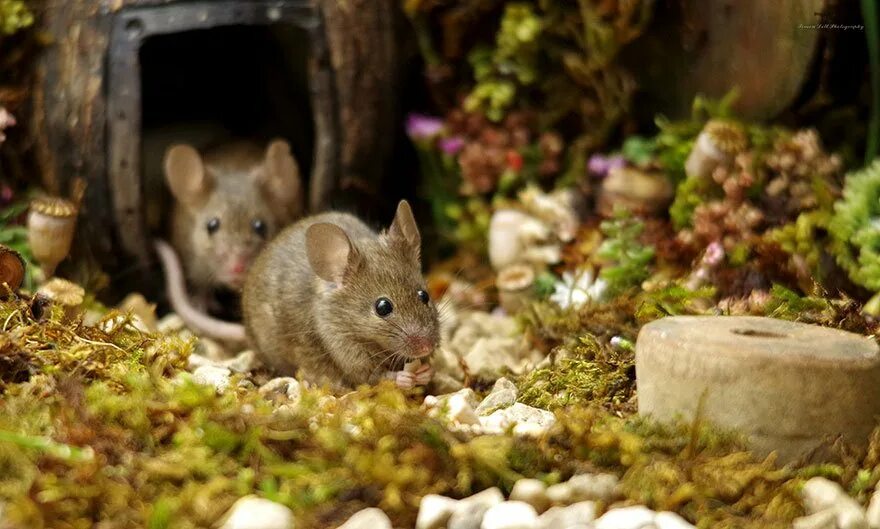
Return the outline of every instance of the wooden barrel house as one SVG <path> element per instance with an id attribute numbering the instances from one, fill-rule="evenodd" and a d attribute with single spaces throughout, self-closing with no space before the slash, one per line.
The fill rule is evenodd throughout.
<path id="1" fill-rule="evenodd" d="M 395 92 L 398 86 L 395 0 L 208 0 L 68 0 L 50 3 L 43 18 L 46 33 L 56 36 L 40 60 L 33 100 L 33 119 L 43 183 L 47 190 L 64 193 L 74 178 L 81 177 L 88 183 L 78 236 L 106 271 L 128 270 L 131 280 L 151 279 L 152 253 L 149 207 L 165 189 L 146 170 L 157 154 L 145 152 L 148 136 L 181 121 L 218 123 L 237 136 L 285 137 L 291 144 L 308 189 L 307 205 L 313 212 L 325 209 L 341 180 L 352 179 L 370 184 L 378 182 L 387 166 L 399 121 Z"/>

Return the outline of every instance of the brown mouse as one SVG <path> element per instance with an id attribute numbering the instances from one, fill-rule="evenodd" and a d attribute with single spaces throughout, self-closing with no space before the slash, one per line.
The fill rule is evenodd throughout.
<path id="1" fill-rule="evenodd" d="M 379 235 L 354 216 L 343 213 L 325 213 L 303 219 L 281 232 L 257 258 L 248 275 L 243 294 L 244 321 L 249 339 L 267 365 L 279 372 L 292 374 L 299 370 L 308 381 L 348 388 L 389 378 L 402 388 L 428 384 L 434 371 L 427 362 L 412 372 L 403 370 L 405 363 L 432 355 L 439 342 L 438 309 L 428 295 L 421 269 L 419 231 L 408 203 L 401 200 L 390 228 Z"/>
<path id="2" fill-rule="evenodd" d="M 193 300 L 199 308 L 204 309 L 213 289 L 224 288 L 238 292 L 243 286 L 247 271 L 257 254 L 275 234 L 301 214 L 302 196 L 299 169 L 286 141 L 274 140 L 265 149 L 251 142 L 230 142 L 202 153 L 187 144 L 172 145 L 165 153 L 164 166 L 166 180 L 175 199 L 171 225 L 171 243 L 182 261 Z"/>

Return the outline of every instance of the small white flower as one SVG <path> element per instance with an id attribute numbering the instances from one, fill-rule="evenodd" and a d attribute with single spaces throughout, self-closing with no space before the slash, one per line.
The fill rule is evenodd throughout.
<path id="1" fill-rule="evenodd" d="M 597 278 L 592 267 L 577 272 L 577 277 L 570 272 L 563 272 L 562 281 L 556 282 L 554 292 L 549 298 L 563 309 L 572 308 L 579 308 L 589 302 L 600 301 L 605 295 L 607 288 L 607 283 L 602 279 Z"/>

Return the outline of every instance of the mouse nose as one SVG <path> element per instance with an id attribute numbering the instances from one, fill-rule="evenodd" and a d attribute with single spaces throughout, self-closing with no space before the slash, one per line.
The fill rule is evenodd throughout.
<path id="1" fill-rule="evenodd" d="M 436 344 L 430 338 L 423 336 L 411 336 L 408 340 L 409 347 L 412 352 L 412 356 L 418 358 L 426 356 L 430 354 L 434 351 Z"/>

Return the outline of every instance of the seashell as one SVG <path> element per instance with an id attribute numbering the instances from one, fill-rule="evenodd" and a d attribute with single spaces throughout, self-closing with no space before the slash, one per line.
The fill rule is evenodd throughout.
<path id="1" fill-rule="evenodd" d="M 28 218 L 28 237 L 33 255 L 39 262 L 45 278 L 51 277 L 59 263 L 65 259 L 69 254 L 74 235 L 78 210 L 77 205 L 72 201 L 58 197 L 43 197 L 35 199 L 31 202 Z"/>
<path id="2" fill-rule="evenodd" d="M 531 266 L 522 264 L 515 264 L 506 267 L 499 272 L 496 281 L 499 297 L 499 303 L 507 314 L 514 314 L 526 306 L 527 302 L 532 299 L 533 291 L 533 287 L 535 280 L 535 272 Z"/>
<path id="3" fill-rule="evenodd" d="M 19 288 L 23 282 L 25 275 L 25 262 L 19 253 L 5 246 L 0 245 L 0 295 L 5 294 L 5 288 L 1 286 L 5 284 L 10 290 L 15 291 Z"/>

